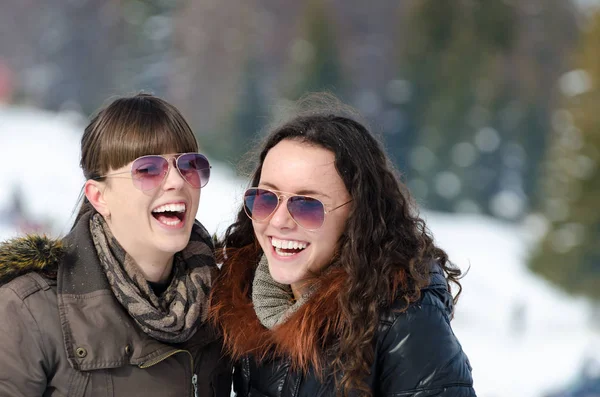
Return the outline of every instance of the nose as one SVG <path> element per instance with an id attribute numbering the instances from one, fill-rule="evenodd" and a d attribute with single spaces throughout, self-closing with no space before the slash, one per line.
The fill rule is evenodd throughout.
<path id="1" fill-rule="evenodd" d="M 296 226 L 296 224 L 289 213 L 287 206 L 287 198 L 281 196 L 279 205 L 275 211 L 271 216 L 269 223 L 273 226 L 279 229 L 290 228 L 290 229 Z"/>
<path id="2" fill-rule="evenodd" d="M 175 158 L 171 158 L 169 161 L 169 167 L 163 185 L 163 190 L 169 190 L 173 189 L 178 190 L 182 188 L 186 183 L 186 182 L 181 175 L 177 169 L 176 170 Z"/>

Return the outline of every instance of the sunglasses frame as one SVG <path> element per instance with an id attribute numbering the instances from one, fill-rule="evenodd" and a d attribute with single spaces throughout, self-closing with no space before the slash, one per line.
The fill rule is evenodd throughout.
<path id="1" fill-rule="evenodd" d="M 277 204 L 270 214 L 262 220 L 255 220 L 248 212 L 247 207 L 244 198 L 243 202 L 244 213 L 253 221 L 261 223 L 269 220 L 281 205 L 284 200 L 281 198 L 285 198 L 285 207 L 291 219 L 300 227 L 309 231 L 315 231 L 321 228 L 325 222 L 326 215 L 353 201 L 352 199 L 349 200 L 327 211 L 325 204 L 321 200 L 309 195 L 301 195 L 289 192 L 285 192 L 277 190 L 257 187 L 252 187 L 244 190 L 244 197 L 245 198 L 248 191 L 252 190 L 256 191 L 261 190 L 267 191 L 274 194 L 277 198 Z M 316 228 L 308 228 L 300 224 L 291 213 L 288 205 L 289 199 L 293 197 L 309 198 L 315 200 L 321 204 L 324 214 L 322 223 Z"/>
<path id="2" fill-rule="evenodd" d="M 107 174 L 93 178 L 92 179 L 96 180 L 119 175 L 128 174 L 131 176 L 132 182 L 137 189 L 141 191 L 149 191 L 158 188 L 165 180 L 172 167 L 174 167 L 183 180 L 195 189 L 200 189 L 206 186 L 209 180 L 202 184 L 198 187 L 193 186 L 182 173 L 177 164 L 178 161 L 182 156 L 191 154 L 200 156 L 205 159 L 208 165 L 208 168 L 203 168 L 199 170 L 213 169 L 209 161 L 203 154 L 196 152 L 187 152 L 185 153 L 181 153 L 173 156 L 167 157 L 160 155 L 147 155 L 141 156 L 133 160 L 131 165 L 129 171 L 125 171 Z M 134 180 L 140 179 L 133 176 L 134 170 L 133 168 L 136 161 L 149 157 L 160 157 L 166 160 L 168 164 L 168 170 L 164 173 L 162 181 L 156 186 L 152 188 L 144 190 L 137 186 L 134 182 Z M 171 160 L 175 160 L 173 164 Z M 210 180 L 210 171 L 209 173 L 209 178 Z"/>

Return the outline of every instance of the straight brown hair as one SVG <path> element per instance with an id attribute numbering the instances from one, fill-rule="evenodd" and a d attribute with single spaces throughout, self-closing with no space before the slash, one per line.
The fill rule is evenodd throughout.
<path id="1" fill-rule="evenodd" d="M 81 156 L 80 165 L 86 179 L 103 180 L 102 176 L 107 174 L 111 170 L 120 168 L 137 158 L 145 155 L 171 153 L 198 152 L 198 144 L 192 130 L 178 109 L 164 100 L 150 94 L 139 93 L 132 96 L 118 98 L 99 110 L 92 118 L 85 130 L 81 140 Z M 76 224 L 81 216 L 94 208 L 82 194 L 83 201 L 75 221 Z"/>

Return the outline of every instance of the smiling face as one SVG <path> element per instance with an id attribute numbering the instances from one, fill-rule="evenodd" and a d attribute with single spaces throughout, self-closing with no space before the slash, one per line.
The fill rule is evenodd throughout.
<path id="1" fill-rule="evenodd" d="M 331 262 L 344 229 L 351 205 L 345 205 L 326 215 L 323 225 L 319 229 L 311 231 L 301 228 L 291 217 L 286 206 L 286 198 L 282 198 L 281 203 L 275 212 L 263 222 L 253 221 L 254 232 L 267 258 L 270 273 L 274 280 L 280 283 L 291 285 L 295 295 L 299 297 L 303 288 L 304 281 L 327 266 Z M 334 154 L 330 151 L 320 147 L 293 140 L 283 140 L 269 151 L 262 166 L 261 175 L 258 187 L 301 195 L 309 195 L 322 201 L 327 211 L 351 200 L 349 194 L 334 165 Z"/>
<path id="2" fill-rule="evenodd" d="M 131 168 L 131 163 L 114 170 L 110 170 L 109 174 L 120 173 L 108 178 L 103 192 L 103 197 L 110 216 L 104 216 L 112 233 L 128 254 L 134 258 L 138 264 L 159 264 L 169 262 L 174 254 L 182 250 L 188 243 L 199 204 L 201 190 L 193 187 L 184 180 L 174 166 L 173 161 L 174 154 L 163 154 L 164 157 L 169 159 L 171 165 L 164 181 L 156 188 L 146 191 L 141 191 L 135 187 L 128 172 Z"/>

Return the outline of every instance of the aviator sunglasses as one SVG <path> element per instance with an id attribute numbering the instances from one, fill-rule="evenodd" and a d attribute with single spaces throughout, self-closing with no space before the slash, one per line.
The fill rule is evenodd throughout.
<path id="1" fill-rule="evenodd" d="M 265 221 L 276 211 L 281 202 L 287 198 L 286 205 L 288 212 L 292 219 L 301 227 L 308 230 L 318 230 L 323 224 L 325 219 L 325 215 L 351 202 L 351 200 L 329 210 L 325 210 L 324 204 L 319 200 L 309 196 L 299 195 L 266 189 L 260 188 L 248 188 L 244 194 L 244 209 L 248 217 L 257 222 Z"/>
<path id="2" fill-rule="evenodd" d="M 197 153 L 184 153 L 168 158 L 158 155 L 148 155 L 140 157 L 134 160 L 129 171 L 114 173 L 101 176 L 93 179 L 99 179 L 116 175 L 130 173 L 135 187 L 140 190 L 145 191 L 151 190 L 160 186 L 165 179 L 171 166 L 171 160 L 174 160 L 173 164 L 181 176 L 188 184 L 197 189 L 204 187 L 209 181 L 211 167 L 208 160 L 204 155 Z"/>

